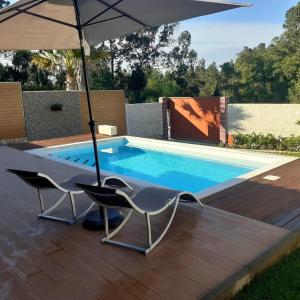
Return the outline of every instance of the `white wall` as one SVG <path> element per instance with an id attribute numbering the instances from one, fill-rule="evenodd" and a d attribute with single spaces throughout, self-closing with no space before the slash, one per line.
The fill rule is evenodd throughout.
<path id="1" fill-rule="evenodd" d="M 285 136 L 296 135 L 300 136 L 300 125 L 297 125 L 297 121 L 300 121 L 300 104 L 229 104 L 228 109 L 228 124 L 229 134 L 240 133 L 262 133 L 264 134 L 271 133 L 275 135 Z"/>
<path id="2" fill-rule="evenodd" d="M 155 137 L 162 136 L 163 132 L 162 113 L 162 103 L 144 103 L 142 104 L 126 104 L 126 113 L 127 133 L 128 135 L 142 137 Z"/>

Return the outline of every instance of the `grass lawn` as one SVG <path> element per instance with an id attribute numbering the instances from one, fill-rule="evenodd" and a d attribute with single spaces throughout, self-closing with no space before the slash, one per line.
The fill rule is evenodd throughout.
<path id="1" fill-rule="evenodd" d="M 247 286 L 238 293 L 234 299 L 235 300 L 300 300 L 300 248 L 288 256 L 284 258 L 279 262 L 267 270 L 256 278 Z"/>

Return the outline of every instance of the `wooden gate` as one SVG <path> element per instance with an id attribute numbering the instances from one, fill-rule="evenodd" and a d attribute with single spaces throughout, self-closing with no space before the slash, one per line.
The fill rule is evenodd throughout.
<path id="1" fill-rule="evenodd" d="M 170 98 L 169 101 L 171 135 L 171 139 L 180 139 L 197 141 L 218 143 L 221 142 L 226 142 L 226 108 L 227 102 L 225 97 L 216 97 L 204 98 Z"/>
<path id="2" fill-rule="evenodd" d="M 23 104 L 22 99 L 22 95 L 21 84 L 16 82 L 5 83 L 0 82 L 0 140 L 5 140 L 22 138 L 26 137 L 26 133 L 25 126 Z"/>
<path id="3" fill-rule="evenodd" d="M 127 131 L 126 126 L 125 99 L 125 95 L 123 90 L 114 90 L 110 91 L 91 91 L 92 103 L 92 109 L 94 116 L 95 121 L 97 125 L 112 125 L 117 126 L 118 135 L 126 135 Z M 80 92 L 80 105 L 82 125 L 82 129 L 83 133 L 87 133 L 91 131 L 90 130 L 88 125 L 89 119 L 87 103 L 86 96 L 85 92 Z M 95 129 L 98 130 L 98 128 Z"/>

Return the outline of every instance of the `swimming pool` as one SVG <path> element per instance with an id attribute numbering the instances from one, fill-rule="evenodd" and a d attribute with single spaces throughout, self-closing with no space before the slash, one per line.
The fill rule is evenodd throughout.
<path id="1" fill-rule="evenodd" d="M 126 137 L 98 141 L 98 148 L 101 170 L 153 184 L 175 189 L 199 193 L 243 177 L 267 166 L 279 159 L 278 157 L 268 157 L 268 161 L 265 156 L 246 153 L 215 147 L 211 147 L 180 143 L 176 143 L 149 139 Z M 91 143 L 81 143 L 30 151 L 35 154 L 45 156 L 50 159 L 58 160 L 62 162 L 89 169 L 95 169 L 95 162 L 93 152 L 93 148 Z"/>

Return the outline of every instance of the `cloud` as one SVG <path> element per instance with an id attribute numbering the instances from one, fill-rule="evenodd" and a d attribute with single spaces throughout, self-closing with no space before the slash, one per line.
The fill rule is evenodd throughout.
<path id="1" fill-rule="evenodd" d="M 200 21 L 196 22 L 182 22 L 179 26 L 179 31 L 188 30 L 192 36 L 192 47 L 197 51 L 200 58 L 204 58 L 209 63 L 215 61 L 220 64 L 235 58 L 237 53 L 241 51 L 245 46 L 254 47 L 261 43 L 269 44 L 275 36 L 280 35 L 283 31 L 282 24 L 250 22 L 205 22 Z"/>

